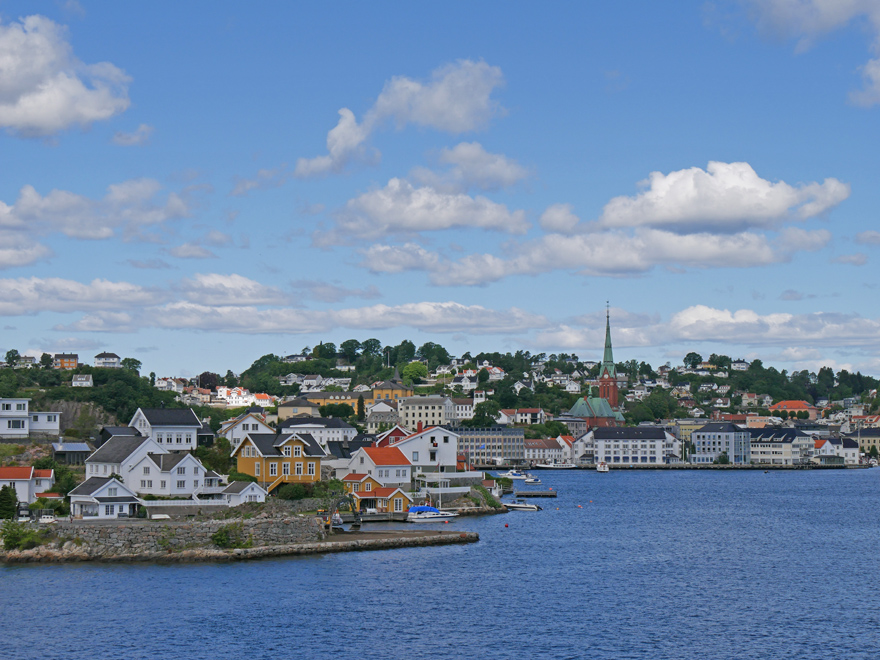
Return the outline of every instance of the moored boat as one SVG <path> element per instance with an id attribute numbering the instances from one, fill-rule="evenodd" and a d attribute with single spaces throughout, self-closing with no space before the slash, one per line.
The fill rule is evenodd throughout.
<path id="1" fill-rule="evenodd" d="M 542 463 L 535 466 L 536 468 L 549 469 L 574 469 L 578 466 L 572 463 L 556 462 L 558 463 Z"/>
<path id="2" fill-rule="evenodd" d="M 458 513 L 443 511 L 431 506 L 414 506 L 409 509 L 407 517 L 407 522 L 442 522 L 458 516 Z"/>
<path id="3" fill-rule="evenodd" d="M 527 478 L 526 474 L 516 469 L 512 469 L 507 472 L 497 475 L 502 478 L 507 478 L 515 480 L 524 480 Z"/>
<path id="4" fill-rule="evenodd" d="M 541 506 L 527 502 L 522 499 L 517 499 L 510 502 L 503 502 L 504 506 L 506 506 L 508 510 L 533 511 L 538 511 L 543 510 Z"/>
<path id="5" fill-rule="evenodd" d="M 597 472 L 601 473 L 605 473 L 609 472 L 610 469 L 608 464 L 603 461 L 599 463 L 598 463 L 596 468 Z"/>

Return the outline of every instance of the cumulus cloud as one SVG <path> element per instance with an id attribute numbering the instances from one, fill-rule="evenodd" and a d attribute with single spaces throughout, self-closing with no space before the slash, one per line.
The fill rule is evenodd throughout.
<path id="1" fill-rule="evenodd" d="M 856 235 L 856 242 L 865 245 L 880 245 L 880 232 L 873 230 L 867 230 Z"/>
<path id="2" fill-rule="evenodd" d="M 749 0 L 752 15 L 760 29 L 775 32 L 798 39 L 796 50 L 802 52 L 811 47 L 817 38 L 841 28 L 858 19 L 865 19 L 873 33 L 873 40 L 870 47 L 875 56 L 860 68 L 863 78 L 863 88 L 850 93 L 850 101 L 858 105 L 871 106 L 880 103 L 880 4 L 875 0 Z"/>
<path id="3" fill-rule="evenodd" d="M 290 296 L 276 288 L 263 285 L 258 282 L 237 274 L 197 274 L 190 278 L 183 279 L 178 285 L 178 289 L 187 301 L 209 306 L 240 305 L 276 305 L 285 304 L 290 300 Z"/>
<path id="4" fill-rule="evenodd" d="M 850 193 L 850 186 L 832 178 L 822 182 L 792 186 L 782 181 L 775 183 L 760 178 L 748 163 L 710 162 L 705 170 L 695 167 L 668 173 L 654 172 L 641 184 L 647 189 L 634 197 L 620 196 L 608 201 L 598 222 L 599 227 L 611 228 L 647 226 L 661 227 L 674 231 L 697 231 L 736 232 L 751 228 L 769 228 L 789 220 L 803 220 L 821 214 L 846 199 Z"/>
<path id="5" fill-rule="evenodd" d="M 53 254 L 52 250 L 45 246 L 31 240 L 27 237 L 11 231 L 0 231 L 0 269 L 11 268 L 30 265 L 39 261 L 47 259 Z M 0 226 L 2 226 L 2 219 L 3 205 L 0 201 Z"/>
<path id="6" fill-rule="evenodd" d="M 471 227 L 515 233 L 524 233 L 528 227 L 524 211 L 510 211 L 505 205 L 496 203 L 483 196 L 474 197 L 461 193 L 445 193 L 426 186 L 417 188 L 404 179 L 392 178 L 384 188 L 365 193 L 349 201 L 335 217 L 335 228 L 328 232 L 318 232 L 313 236 L 317 245 L 328 245 L 355 239 L 375 239 L 391 234 L 412 234 L 424 231 L 436 231 L 454 228 Z"/>
<path id="7" fill-rule="evenodd" d="M 236 176 L 234 189 L 229 193 L 232 196 L 246 196 L 251 190 L 265 190 L 281 186 L 290 178 L 290 174 L 286 170 L 286 166 L 283 165 L 275 169 L 259 169 L 255 178 L 249 179 Z"/>
<path id="8" fill-rule="evenodd" d="M 438 173 L 426 168 L 416 168 L 412 173 L 412 177 L 420 183 L 445 191 L 464 191 L 474 188 L 491 191 L 510 187 L 528 177 L 528 171 L 513 160 L 502 155 L 489 153 L 477 142 L 457 144 L 453 149 L 443 148 L 438 156 L 439 163 L 451 166 L 447 171 Z"/>
<path id="9" fill-rule="evenodd" d="M 298 280 L 292 283 L 292 287 L 297 290 L 302 297 L 328 303 L 341 301 L 348 298 L 375 299 L 382 296 L 376 287 L 372 285 L 363 289 L 356 289 L 343 287 L 327 282 L 312 280 Z"/>
<path id="10" fill-rule="evenodd" d="M 140 146 L 147 143 L 155 127 L 145 124 L 140 124 L 134 132 L 128 133 L 120 131 L 115 133 L 113 139 L 113 143 L 120 146 Z"/>
<path id="11" fill-rule="evenodd" d="M 407 243 L 401 246 L 375 244 L 362 251 L 363 258 L 360 265 L 375 273 L 396 273 L 414 270 L 434 271 L 442 264 L 439 255 L 429 251 L 414 243 Z"/>
<path id="12" fill-rule="evenodd" d="M 834 263 L 857 266 L 861 266 L 867 263 L 867 256 L 863 253 L 854 253 L 856 254 L 840 255 L 831 260 Z"/>
<path id="13" fill-rule="evenodd" d="M 455 63 L 436 69 L 428 82 L 421 82 L 400 75 L 386 82 L 373 107 L 369 109 L 360 124 L 350 109 L 340 108 L 338 124 L 327 135 L 327 154 L 313 158 L 299 158 L 293 174 L 298 177 L 308 177 L 341 171 L 353 158 L 366 154 L 364 143 L 373 132 L 390 119 L 399 128 L 412 124 L 457 134 L 482 128 L 501 109 L 491 97 L 494 90 L 504 83 L 500 68 L 490 66 L 483 61 L 460 60 Z"/>
<path id="14" fill-rule="evenodd" d="M 567 235 L 575 232 L 580 221 L 578 217 L 574 214 L 572 205 L 568 204 L 554 204 L 547 208 L 542 214 L 539 220 L 540 226 L 547 232 L 562 234 Z"/>
<path id="15" fill-rule="evenodd" d="M 5 25 L 0 24 L 0 126 L 16 134 L 26 136 L 47 136 L 76 125 L 85 127 L 95 121 L 107 119 L 126 110 L 130 104 L 127 89 L 130 79 L 125 72 L 108 62 L 86 65 L 75 57 L 67 40 L 66 28 L 43 16 L 33 15 Z"/>
<path id="16" fill-rule="evenodd" d="M 121 307 L 134 307 L 158 304 L 166 300 L 168 296 L 159 291 L 124 282 L 114 282 L 103 279 L 96 279 L 88 283 L 58 278 L 45 278 L 32 277 L 0 280 L 0 313 L 4 316 L 17 316 L 48 311 L 53 312 L 72 312 L 88 310 L 110 310 Z"/>
<path id="17" fill-rule="evenodd" d="M 146 239 L 145 231 L 175 219 L 186 217 L 190 214 L 190 203 L 179 193 L 160 194 L 162 186 L 154 179 L 141 178 L 126 181 L 108 186 L 106 196 L 97 200 L 67 191 L 53 190 L 42 196 L 31 184 L 21 188 L 18 199 L 11 206 L 0 201 L 0 228 L 45 235 L 57 232 L 73 238 L 97 240 L 111 238 L 120 230 L 125 240 Z"/>

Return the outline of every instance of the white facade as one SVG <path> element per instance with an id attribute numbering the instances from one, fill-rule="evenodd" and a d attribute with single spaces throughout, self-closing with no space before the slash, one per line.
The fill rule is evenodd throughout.
<path id="1" fill-rule="evenodd" d="M 119 355 L 104 352 L 95 356 L 94 363 L 94 367 L 105 368 L 117 368 L 121 367 Z"/>
<path id="2" fill-rule="evenodd" d="M 398 398 L 398 415 L 401 423 L 404 427 L 415 430 L 419 427 L 444 425 L 456 421 L 455 405 L 449 397 L 433 396 L 413 396 Z"/>
<path id="3" fill-rule="evenodd" d="M 371 448 L 361 448 L 354 453 L 348 463 L 347 473 L 368 474 L 385 487 L 401 487 L 405 490 L 409 490 L 409 486 L 415 469 L 401 452 L 398 460 L 386 461 L 378 461 L 371 457 Z"/>
<path id="4" fill-rule="evenodd" d="M 329 442 L 340 442 L 352 440 L 357 434 L 357 429 L 347 424 L 340 425 L 336 423 L 328 426 L 327 421 L 333 418 L 310 418 L 307 420 L 302 418 L 295 420 L 302 423 L 298 423 L 283 427 L 283 431 L 289 433 L 306 433 L 311 435 L 322 447 L 326 448 Z M 269 432 L 275 433 L 274 429 Z"/>
<path id="5" fill-rule="evenodd" d="M 270 426 L 253 414 L 249 413 L 224 423 L 220 428 L 218 434 L 230 441 L 233 449 L 238 446 L 248 433 L 275 434 L 275 429 Z"/>
<path id="6" fill-rule="evenodd" d="M 81 484 L 70 493 L 71 512 L 74 517 L 90 519 L 114 519 L 120 517 L 130 517 L 136 514 L 137 507 L 141 502 L 133 492 L 122 483 L 114 479 L 92 478 Z"/>
<path id="7" fill-rule="evenodd" d="M 29 467 L 10 467 L 0 468 L 0 487 L 8 485 L 14 487 L 19 502 L 25 502 L 29 504 L 35 501 L 38 493 L 50 492 L 51 488 L 55 481 L 54 470 L 48 469 L 36 469 Z"/>
<path id="8" fill-rule="evenodd" d="M 413 466 L 415 473 L 424 472 L 455 472 L 457 467 L 458 445 L 459 434 L 441 427 L 432 427 L 388 445 L 400 450 Z"/>
<path id="9" fill-rule="evenodd" d="M 587 453 L 592 448 L 595 462 L 604 462 L 613 467 L 614 465 L 625 466 L 675 463 L 681 459 L 681 443 L 674 435 L 659 427 L 594 428 L 580 439 L 584 441 Z"/>
<path id="10" fill-rule="evenodd" d="M 166 497 L 190 497 L 202 489 L 207 471 L 201 463 L 192 454 L 186 454 L 177 462 L 177 456 L 166 453 L 145 456 L 133 464 L 130 470 L 123 475 L 125 482 L 130 489 L 136 492 L 138 496 L 151 495 Z M 162 455 L 173 459 L 174 464 L 169 467 L 163 465 Z"/>
<path id="11" fill-rule="evenodd" d="M 726 423 L 710 423 L 693 432 L 690 439 L 694 446 L 694 450 L 688 460 L 693 463 L 704 464 L 710 464 L 719 459 L 724 453 L 731 464 L 745 465 L 750 464 L 752 460 L 751 450 L 752 444 L 752 438 L 748 430 L 747 430 L 728 422 Z"/>
<path id="12" fill-rule="evenodd" d="M 132 438 L 132 436 L 115 436 L 85 460 L 85 477 L 108 477 L 112 474 L 117 474 L 123 477 L 124 482 L 128 484 L 136 465 L 149 453 L 162 454 L 170 452 L 150 438 Z M 119 455 L 116 459 L 109 461 L 101 460 L 101 453 L 107 453 L 105 447 L 116 440 L 142 440 L 139 444 L 132 443 L 132 449 L 125 456 Z M 132 487 L 136 487 L 136 483 L 131 483 Z"/>
<path id="13" fill-rule="evenodd" d="M 237 492 L 231 492 L 236 488 L 228 488 L 223 494 L 227 503 L 231 507 L 235 507 L 247 502 L 265 502 L 267 492 L 262 487 L 255 483 L 249 483 L 244 489 Z"/>
<path id="14" fill-rule="evenodd" d="M 31 433 L 56 436 L 60 434 L 60 421 L 58 413 L 50 412 L 29 412 L 29 405 L 30 399 L 25 398 L 9 399 L 0 399 L 0 438 L 17 439 L 27 439 Z"/>
<path id="15" fill-rule="evenodd" d="M 128 426 L 137 429 L 142 436 L 154 438 L 155 442 L 164 447 L 169 451 L 193 451 L 197 446 L 197 435 L 201 428 L 201 423 L 190 408 L 189 410 L 193 421 L 175 424 L 156 422 L 151 423 L 150 417 L 157 415 L 163 416 L 168 413 L 183 413 L 184 409 L 167 410 L 163 409 L 155 409 L 146 411 L 138 409 Z"/>

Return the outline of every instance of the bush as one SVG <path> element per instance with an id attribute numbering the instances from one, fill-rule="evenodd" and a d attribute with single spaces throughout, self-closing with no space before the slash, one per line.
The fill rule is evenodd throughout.
<path id="1" fill-rule="evenodd" d="M 473 486 L 474 490 L 476 490 L 482 497 L 486 505 L 491 508 L 496 509 L 501 507 L 501 505 L 491 494 L 484 486 L 478 484 Z"/>
<path id="2" fill-rule="evenodd" d="M 5 549 L 10 550 L 27 550 L 42 545 L 52 533 L 47 529 L 32 529 L 26 524 L 22 523 L 18 523 L 12 520 L 6 520 L 0 528 L 0 537 L 3 541 Z"/>
<path id="3" fill-rule="evenodd" d="M 238 472 L 233 470 L 229 472 L 228 479 L 229 482 L 236 481 L 254 482 L 255 483 L 258 481 L 256 477 L 246 474 Z"/>
<path id="4" fill-rule="evenodd" d="M 245 539 L 244 534 L 243 523 L 239 522 L 222 526 L 211 537 L 213 543 L 219 547 L 225 549 L 240 548 L 252 547 L 252 538 Z"/>
<path id="5" fill-rule="evenodd" d="M 296 483 L 283 485 L 278 491 L 277 496 L 282 499 L 289 500 L 301 500 L 311 495 L 312 488 L 307 488 L 306 484 Z"/>

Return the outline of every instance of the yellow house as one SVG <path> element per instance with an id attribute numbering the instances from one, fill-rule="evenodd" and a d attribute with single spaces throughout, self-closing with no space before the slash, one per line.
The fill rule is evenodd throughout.
<path id="1" fill-rule="evenodd" d="M 412 387 L 395 381 L 384 381 L 373 385 L 372 399 L 371 404 L 382 400 L 395 400 L 406 397 L 413 396 L 414 391 Z"/>
<path id="2" fill-rule="evenodd" d="M 378 513 L 399 513 L 406 512 L 412 504 L 412 497 L 401 489 L 397 487 L 384 487 L 369 475 L 357 473 L 351 473 L 342 478 L 346 492 L 353 496 L 357 504 L 357 510 L 374 509 Z"/>
<path id="3" fill-rule="evenodd" d="M 232 458 L 236 459 L 237 471 L 257 478 L 258 483 L 266 488 L 269 493 L 280 486 L 289 483 L 313 483 L 319 481 L 321 476 L 321 461 L 327 454 L 310 434 L 302 433 L 262 434 L 249 432 L 232 452 Z"/>
<path id="4" fill-rule="evenodd" d="M 314 405 L 320 406 L 337 403 L 348 404 L 357 412 L 357 404 L 359 397 L 363 396 L 365 408 L 381 400 L 393 401 L 401 398 L 413 396 L 413 388 L 396 381 L 383 381 L 375 384 L 372 391 L 358 392 L 354 391 L 346 392 L 311 392 L 303 394 L 302 397 Z"/>

